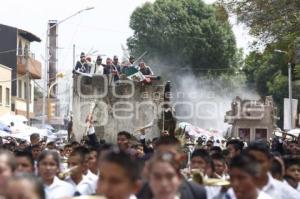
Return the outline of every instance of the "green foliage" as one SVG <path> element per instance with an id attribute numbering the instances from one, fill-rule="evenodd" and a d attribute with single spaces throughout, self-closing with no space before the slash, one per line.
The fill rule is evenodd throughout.
<path id="1" fill-rule="evenodd" d="M 220 0 L 221 3 L 226 6 L 229 11 L 237 15 L 239 21 L 247 25 L 250 29 L 250 33 L 255 36 L 260 38 L 260 40 L 269 43 L 280 40 L 288 35 L 296 38 L 300 33 L 300 5 L 299 0 Z"/>
<path id="2" fill-rule="evenodd" d="M 248 86 L 253 87 L 262 96 L 266 96 L 271 95 L 277 105 L 278 109 L 279 118 L 280 116 L 279 126 L 282 126 L 283 114 L 283 99 L 288 97 L 288 79 L 287 75 L 288 67 L 288 57 L 287 55 L 280 53 L 273 52 L 274 46 L 268 46 L 263 53 L 252 51 L 246 58 L 245 63 L 244 70 L 246 77 Z"/>
<path id="3" fill-rule="evenodd" d="M 194 72 L 201 72 L 209 70 L 214 73 L 221 73 L 228 70 L 232 72 L 236 70 L 240 58 L 237 54 L 235 39 L 228 20 L 228 15 L 225 9 L 220 5 L 207 5 L 200 0 L 157 0 L 153 3 L 146 3 L 141 7 L 137 8 L 131 15 L 130 26 L 134 31 L 134 35 L 128 39 L 127 44 L 131 53 L 137 56 L 146 51 L 148 52 L 147 58 L 156 58 L 168 64 L 179 66 L 188 66 L 193 68 Z"/>

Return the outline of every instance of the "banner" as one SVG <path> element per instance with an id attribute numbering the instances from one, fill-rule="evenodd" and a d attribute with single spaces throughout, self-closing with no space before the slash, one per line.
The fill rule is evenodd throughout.
<path id="1" fill-rule="evenodd" d="M 291 117 L 290 110 L 290 105 L 289 100 L 288 98 L 284 98 L 284 130 L 290 130 L 295 128 L 296 127 L 297 113 L 298 100 L 294 99 L 292 99 L 292 128 L 290 125 L 290 115 Z"/>

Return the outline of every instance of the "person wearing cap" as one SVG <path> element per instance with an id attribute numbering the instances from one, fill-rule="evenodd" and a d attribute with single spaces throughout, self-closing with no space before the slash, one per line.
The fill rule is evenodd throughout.
<path id="1" fill-rule="evenodd" d="M 76 65 L 75 66 L 75 71 L 78 72 L 85 73 L 89 73 L 89 67 L 86 61 L 86 57 L 84 52 L 82 52 L 80 56 L 80 61 L 77 61 Z"/>
<path id="2" fill-rule="evenodd" d="M 135 60 L 135 58 L 131 55 L 129 58 L 129 62 L 132 66 Z"/>
<path id="3" fill-rule="evenodd" d="M 123 66 L 121 71 L 123 74 L 127 74 L 128 69 L 132 67 L 136 68 L 135 67 L 134 64 L 135 58 L 132 56 L 129 57 L 129 62 L 125 65 Z"/>
<path id="4" fill-rule="evenodd" d="M 99 56 L 97 56 L 96 62 L 97 63 L 93 64 L 91 72 L 93 74 L 103 75 L 104 73 L 104 68 L 102 64 L 102 58 L 99 54 Z"/>
<path id="5" fill-rule="evenodd" d="M 120 80 L 119 79 L 119 72 L 115 66 L 114 65 L 111 58 L 108 57 L 106 60 L 106 65 L 104 67 L 104 74 L 108 75 L 111 74 L 113 75 L 114 81 Z"/>
<path id="6" fill-rule="evenodd" d="M 140 72 L 144 75 L 153 75 L 153 73 L 149 66 L 146 66 L 144 61 L 142 60 L 139 65 L 139 68 L 138 68 Z"/>
<path id="7" fill-rule="evenodd" d="M 113 58 L 113 64 L 116 69 L 120 74 L 121 71 L 121 67 L 118 60 L 118 57 L 115 55 Z"/>

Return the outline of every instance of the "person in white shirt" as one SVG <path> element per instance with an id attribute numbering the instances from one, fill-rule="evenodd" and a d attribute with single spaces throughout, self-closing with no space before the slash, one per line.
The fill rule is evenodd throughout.
<path id="1" fill-rule="evenodd" d="M 300 191 L 300 158 L 298 157 L 288 157 L 284 159 L 285 169 L 285 175 L 292 177 L 295 180 L 296 184 L 295 188 L 299 193 Z"/>
<path id="2" fill-rule="evenodd" d="M 97 56 L 96 63 L 93 64 L 91 68 L 91 74 L 95 74 L 102 75 L 104 74 L 104 68 L 102 64 L 102 58 L 101 56 Z"/>
<path id="3" fill-rule="evenodd" d="M 9 199 L 19 199 L 23 198 L 32 199 L 45 199 L 45 194 L 43 185 L 39 179 L 31 174 L 27 173 L 18 173 L 12 177 L 7 180 L 4 187 L 5 191 L 4 198 Z"/>
<path id="4" fill-rule="evenodd" d="M 44 189 L 46 194 L 46 199 L 55 199 L 65 197 L 71 197 L 75 194 L 75 190 L 72 185 L 57 178 L 56 175 L 59 171 L 60 165 L 59 159 L 60 161 L 59 155 L 56 151 L 50 150 L 44 150 L 40 155 L 38 158 L 37 164 L 38 168 L 38 173 L 42 180 L 44 185 Z"/>
<path id="5" fill-rule="evenodd" d="M 226 199 L 270 199 L 272 198 L 265 193 L 259 190 L 258 189 L 255 182 L 257 176 L 259 176 L 261 171 L 261 167 L 257 161 L 252 157 L 247 155 L 239 155 L 235 157 L 231 160 L 230 167 L 230 181 L 232 188 L 231 188 L 224 194 L 223 198 Z"/>
<path id="6" fill-rule="evenodd" d="M 97 195 L 101 195 L 106 197 L 108 199 L 136 199 L 135 193 L 139 190 L 140 186 L 139 179 L 138 162 L 131 158 L 129 154 L 123 151 L 110 151 L 104 155 L 103 159 L 101 159 L 100 172 L 99 180 L 97 190 Z"/>
<path id="7" fill-rule="evenodd" d="M 89 166 L 86 176 L 89 180 L 93 182 L 93 189 L 96 190 L 98 179 L 98 173 L 99 175 L 97 160 L 97 152 L 96 148 L 91 148 L 93 149 L 90 149 L 89 153 L 88 168 Z"/>
<path id="8" fill-rule="evenodd" d="M 74 189 L 76 189 L 76 195 L 91 195 L 95 193 L 95 186 L 93 185 L 93 181 L 91 181 L 88 177 L 84 175 L 86 169 L 86 165 L 88 161 L 88 158 L 86 158 L 86 153 L 87 155 L 88 151 L 85 147 L 78 147 L 73 150 L 68 159 L 68 167 L 70 168 L 74 168 L 71 173 L 69 177 L 65 181 L 73 185 Z"/>
<path id="9" fill-rule="evenodd" d="M 273 198 L 280 199 L 299 199 L 300 197 L 300 193 L 296 191 L 296 190 L 280 181 L 274 179 L 270 173 L 272 156 L 270 152 L 270 149 L 266 143 L 262 142 L 252 142 L 254 143 L 250 143 L 250 144 L 246 150 L 246 153 L 253 156 L 256 160 L 260 163 L 262 172 L 261 173 L 256 179 L 256 183 L 259 189 L 267 194 Z"/>

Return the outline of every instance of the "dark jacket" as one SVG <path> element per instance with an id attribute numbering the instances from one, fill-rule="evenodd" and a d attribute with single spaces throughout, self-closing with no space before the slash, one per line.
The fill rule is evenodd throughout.
<path id="1" fill-rule="evenodd" d="M 206 191 L 205 188 L 193 182 L 191 182 L 184 180 L 181 185 L 179 189 L 180 195 L 180 199 L 206 199 L 207 197 Z M 140 191 L 137 195 L 137 198 L 140 199 L 152 199 L 153 197 L 153 195 L 151 191 L 148 183 L 145 183 L 141 190 Z"/>
<path id="2" fill-rule="evenodd" d="M 75 67 L 75 71 L 78 71 L 84 73 L 90 73 L 90 71 L 91 67 L 85 62 L 86 63 L 82 63 L 79 61 L 78 60 Z"/>

